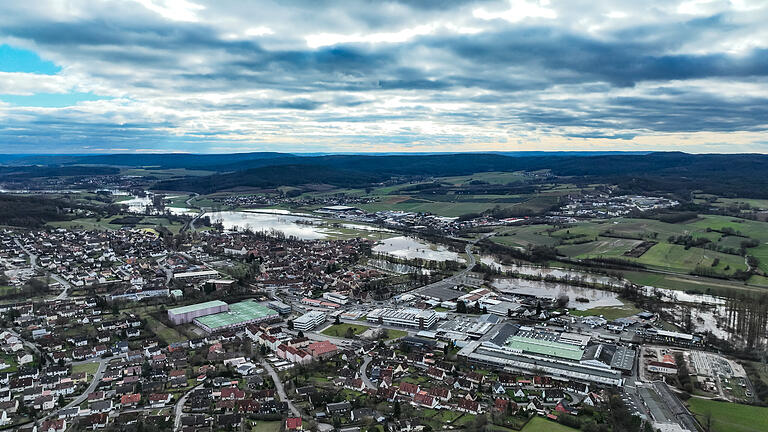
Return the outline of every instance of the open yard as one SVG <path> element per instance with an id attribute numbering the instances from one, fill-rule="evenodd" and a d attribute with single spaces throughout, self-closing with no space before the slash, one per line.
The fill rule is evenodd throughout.
<path id="1" fill-rule="evenodd" d="M 321 332 L 328 336 L 345 338 L 349 335 L 358 335 L 364 332 L 370 328 L 370 327 L 363 325 L 342 323 L 333 325 Z"/>
<path id="2" fill-rule="evenodd" d="M 544 418 L 536 416 L 531 419 L 520 432 L 574 432 L 578 429 L 574 429 Z"/>
<path id="3" fill-rule="evenodd" d="M 707 415 L 711 415 L 712 421 L 711 432 L 761 432 L 768 431 L 768 408 L 696 398 L 695 397 L 688 400 L 688 404 L 691 410 L 696 416 L 700 423 L 705 424 Z"/>
<path id="4" fill-rule="evenodd" d="M 578 310 L 573 310 L 569 311 L 570 315 L 579 316 L 598 316 L 602 315 L 605 319 L 610 321 L 615 319 L 628 317 L 640 312 L 641 310 L 631 305 L 625 305 L 624 306 L 606 307 L 597 307 L 582 311 Z"/>
<path id="5" fill-rule="evenodd" d="M 72 372 L 75 373 L 82 372 L 86 372 L 90 376 L 96 373 L 98 369 L 98 363 L 88 363 L 76 364 L 72 366 Z"/>

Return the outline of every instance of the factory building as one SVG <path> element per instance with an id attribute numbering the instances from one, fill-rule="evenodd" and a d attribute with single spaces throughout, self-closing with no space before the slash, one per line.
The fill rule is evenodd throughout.
<path id="1" fill-rule="evenodd" d="M 378 308 L 367 314 L 367 321 L 385 325 L 423 329 L 431 328 L 437 321 L 437 314 L 432 310 L 424 310 L 409 308 L 400 309 L 386 308 Z"/>
<path id="2" fill-rule="evenodd" d="M 308 331 L 318 326 L 326 321 L 326 314 L 320 311 L 311 311 L 297 318 L 293 322 L 293 329 L 301 331 Z"/>

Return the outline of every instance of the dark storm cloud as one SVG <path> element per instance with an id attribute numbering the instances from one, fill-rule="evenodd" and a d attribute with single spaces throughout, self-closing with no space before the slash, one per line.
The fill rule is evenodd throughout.
<path id="1" fill-rule="evenodd" d="M 328 123 L 368 126 L 372 134 L 393 134 L 369 138 L 366 142 L 400 142 L 393 135 L 409 136 L 406 141 L 428 141 L 433 133 L 406 122 L 426 122 L 446 130 L 440 137 L 462 136 L 467 130 L 500 138 L 510 130 L 552 134 L 570 138 L 630 140 L 647 133 L 760 132 L 767 127 L 768 44 L 758 42 L 766 36 L 760 25 L 765 9 L 744 12 L 731 8 L 680 13 L 668 2 L 632 6 L 628 21 L 603 18 L 617 6 L 610 2 L 559 4 L 549 18 L 479 19 L 472 13 L 478 6 L 496 12 L 532 4 L 547 8 L 547 3 L 458 1 L 374 2 L 293 1 L 278 3 L 209 2 L 181 21 L 168 18 L 185 16 L 182 11 L 155 12 L 136 3 L 114 2 L 114 12 L 101 3 L 85 3 L 79 12 L 60 16 L 41 7 L 0 6 L 0 38 L 23 42 L 60 62 L 71 88 L 107 93 L 117 99 L 61 113 L 0 107 L 7 116 L 0 137 L 42 140 L 46 135 L 74 142 L 78 136 L 110 141 L 123 136 L 127 141 L 157 140 L 171 132 L 193 136 L 217 136 L 236 131 L 245 138 L 262 134 L 251 122 L 256 117 L 279 135 L 328 133 Z M 761 95 L 747 95 L 735 84 L 761 91 Z M 171 8 L 170 3 L 153 0 L 154 6 Z M 387 132 L 380 128 L 389 122 L 398 124 Z"/>

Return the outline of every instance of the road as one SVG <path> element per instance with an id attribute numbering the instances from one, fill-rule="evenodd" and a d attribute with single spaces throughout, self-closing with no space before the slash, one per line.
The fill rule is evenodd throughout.
<path id="1" fill-rule="evenodd" d="M 58 414 L 61 410 L 78 406 L 84 402 L 89 394 L 95 391 L 102 378 L 109 360 L 111 359 L 94 358 L 88 360 L 72 363 L 73 365 L 89 363 L 98 363 L 98 367 L 87 389 L 65 406 L 53 411 L 46 416 L 37 421 L 40 424 L 51 417 Z"/>
<path id="2" fill-rule="evenodd" d="M 370 380 L 367 375 L 366 371 L 368 366 L 372 360 L 372 357 L 366 355 L 360 369 L 360 374 L 363 381 L 366 387 L 371 389 L 375 389 L 376 387 Z"/>
<path id="3" fill-rule="evenodd" d="M 262 359 L 261 364 L 271 377 L 275 385 L 276 389 L 281 401 L 287 402 L 289 408 L 292 413 L 295 417 L 300 417 L 301 415 L 297 408 L 293 405 L 292 401 L 288 398 L 283 385 L 279 377 L 275 371 L 267 361 L 263 360 Z"/>
<path id="4" fill-rule="evenodd" d="M 183 413 L 183 408 L 189 395 L 194 391 L 203 387 L 204 384 L 199 384 L 199 385 L 191 389 L 187 392 L 180 398 L 179 398 L 174 406 L 174 431 L 180 430 L 181 424 L 181 417 Z"/>
<path id="5" fill-rule="evenodd" d="M 476 259 L 472 252 L 472 248 L 478 240 L 476 240 L 465 245 L 465 252 L 467 256 L 467 263 L 465 268 L 458 272 L 450 276 L 443 279 L 410 291 L 411 294 L 419 293 L 420 291 L 432 288 L 452 288 L 460 283 L 462 279 L 470 273 L 476 264 Z"/>
<path id="6" fill-rule="evenodd" d="M 58 300 L 66 299 L 68 296 L 68 292 L 71 288 L 71 285 L 67 281 L 57 274 L 53 273 L 49 273 L 51 277 L 62 285 L 63 289 L 55 299 Z M 30 257 L 30 264 L 32 268 L 36 270 L 40 270 L 40 268 L 37 264 L 37 256 L 29 251 L 18 239 L 14 239 L 16 244 Z"/>

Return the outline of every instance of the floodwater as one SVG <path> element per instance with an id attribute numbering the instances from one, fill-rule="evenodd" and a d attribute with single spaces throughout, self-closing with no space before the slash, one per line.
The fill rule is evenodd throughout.
<path id="1" fill-rule="evenodd" d="M 510 278 L 495 278 L 491 285 L 498 291 L 507 294 L 531 295 L 539 297 L 556 299 L 562 295 L 566 296 L 570 299 L 566 307 L 579 310 L 587 310 L 596 307 L 602 307 L 623 306 L 623 304 L 618 298 L 618 294 L 613 292 L 609 291 L 580 287 L 559 283 Z M 588 302 L 582 302 L 576 301 L 577 297 L 589 300 Z"/>
<path id="2" fill-rule="evenodd" d="M 417 238 L 405 236 L 398 236 L 379 241 L 373 248 L 373 251 L 390 255 L 395 257 L 409 259 L 421 259 L 435 261 L 451 261 L 464 262 L 465 260 L 456 252 L 449 250 L 447 247 L 426 242 Z"/>

